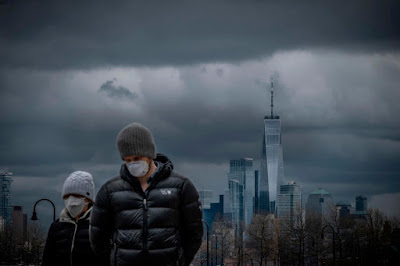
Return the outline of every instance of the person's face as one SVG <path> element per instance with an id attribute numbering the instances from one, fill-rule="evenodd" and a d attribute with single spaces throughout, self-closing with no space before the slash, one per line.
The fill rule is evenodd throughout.
<path id="1" fill-rule="evenodd" d="M 135 155 L 130 155 L 132 156 L 127 156 L 123 157 L 124 162 L 127 163 L 141 161 L 146 161 L 150 167 L 152 159 L 148 157 L 141 156 Z"/>
<path id="2" fill-rule="evenodd" d="M 75 194 L 68 194 L 64 196 L 63 199 L 64 200 L 65 200 L 70 196 L 72 195 L 73 196 L 77 198 L 85 198 L 85 202 L 89 202 L 91 201 L 87 198 L 81 195 Z"/>

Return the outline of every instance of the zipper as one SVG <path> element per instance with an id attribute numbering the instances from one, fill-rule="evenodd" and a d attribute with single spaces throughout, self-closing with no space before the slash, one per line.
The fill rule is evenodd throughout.
<path id="1" fill-rule="evenodd" d="M 72 266 L 72 261 L 73 251 L 75 239 L 76 234 L 78 225 L 76 224 L 78 223 L 74 223 L 75 227 L 75 228 L 73 236 L 71 249 L 70 262 L 71 266 Z"/>
<path id="2" fill-rule="evenodd" d="M 143 213 L 143 244 L 144 252 L 147 253 L 147 220 L 147 210 L 148 208 L 147 203 L 147 199 L 146 196 L 143 200 L 143 204 L 144 208 Z"/>

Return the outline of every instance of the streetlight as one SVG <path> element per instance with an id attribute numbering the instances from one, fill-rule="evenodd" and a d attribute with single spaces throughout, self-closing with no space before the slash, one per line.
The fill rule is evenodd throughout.
<path id="1" fill-rule="evenodd" d="M 206 242 L 207 254 L 207 266 L 209 266 L 209 226 L 207 222 L 203 220 L 201 221 L 206 225 L 207 231 L 206 239 L 207 243 Z"/>
<path id="2" fill-rule="evenodd" d="M 215 265 L 218 265 L 218 256 L 217 258 L 218 254 L 218 247 L 217 238 L 217 234 L 213 234 L 212 237 L 215 237 Z"/>
<path id="3" fill-rule="evenodd" d="M 55 212 L 56 214 L 56 208 L 54 204 L 51 200 L 47 199 L 41 199 L 37 201 L 34 206 L 33 213 L 31 219 L 31 220 L 35 221 L 38 220 L 36 212 L 36 205 L 41 201 L 47 201 L 51 203 L 53 207 L 53 221 L 54 223 L 56 218 Z"/>
<path id="4" fill-rule="evenodd" d="M 309 234 L 306 234 L 304 238 L 304 243 L 305 241 L 306 242 L 306 238 L 308 237 L 311 238 L 312 242 L 312 246 L 314 249 L 315 244 L 315 240 L 313 236 Z M 304 261 L 305 254 L 304 256 L 305 251 L 306 245 L 307 244 L 305 243 L 303 249 L 303 263 Z M 312 254 L 311 257 L 312 259 Z M 307 246 L 309 246 L 308 244 Z"/>
<path id="5" fill-rule="evenodd" d="M 330 225 L 325 225 L 322 230 L 321 237 L 323 240 L 324 236 L 324 231 L 326 227 L 330 227 L 332 230 L 332 235 L 333 235 L 332 240 L 332 244 L 333 260 L 333 265 L 335 265 L 335 259 L 336 257 L 335 252 L 336 254 L 335 249 L 335 232 L 334 228 Z"/>

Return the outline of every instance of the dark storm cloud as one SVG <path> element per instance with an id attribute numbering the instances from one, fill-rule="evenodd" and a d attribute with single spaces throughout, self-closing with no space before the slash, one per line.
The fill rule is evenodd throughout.
<path id="1" fill-rule="evenodd" d="M 395 0 L 383 1 L 364 0 L 342 2 L 334 1 L 165 1 L 123 1 L 116 3 L 105 1 L 86 1 L 82 2 L 60 1 L 10 1 L 9 5 L 0 7 L 1 17 L 0 40 L 2 44 L 0 55 L 0 67 L 54 68 L 87 68 L 112 65 L 133 66 L 144 66 L 183 64 L 222 61 L 236 61 L 263 56 L 278 51 L 300 48 L 326 48 L 355 51 L 377 51 L 398 50 L 400 31 L 400 3 Z"/>
<path id="2" fill-rule="evenodd" d="M 261 152 L 264 115 L 269 112 L 269 78 L 276 70 L 279 74 L 275 83 L 275 110 L 282 118 L 282 136 L 286 179 L 296 181 L 304 187 L 304 196 L 320 186 L 334 194 L 335 200 L 344 199 L 351 201 L 356 194 L 370 195 L 400 192 L 398 179 L 400 151 L 399 134 L 400 123 L 394 114 L 400 113 L 398 85 L 400 76 L 399 54 L 351 56 L 347 54 L 295 51 L 239 64 L 203 64 L 192 66 L 153 68 L 101 69 L 89 71 L 32 71 L 23 69 L 3 71 L 0 76 L 0 111 L 3 115 L 0 120 L 0 169 L 12 170 L 15 175 L 15 201 L 27 206 L 35 200 L 46 196 L 58 199 L 60 208 L 63 204 L 58 198 L 63 181 L 74 170 L 85 170 L 93 173 L 97 189 L 107 180 L 117 175 L 121 163 L 115 143 L 115 138 L 121 128 L 134 121 L 141 122 L 153 132 L 158 151 L 167 154 L 176 165 L 176 169 L 193 179 L 198 188 L 213 189 L 216 195 L 222 193 L 225 187 L 229 160 L 244 157 L 257 158 Z M 99 89 L 109 77 L 116 77 L 120 87 L 129 88 L 141 96 L 133 102 L 99 94 Z M 223 70 L 223 75 L 218 76 L 218 70 Z"/>
<path id="3" fill-rule="evenodd" d="M 115 86 L 114 83 L 117 80 L 113 79 L 115 80 L 109 80 L 102 84 L 98 91 L 100 92 L 98 93 L 105 93 L 108 97 L 122 99 L 127 99 L 132 100 L 137 98 L 138 96 L 137 94 L 122 86 Z"/>

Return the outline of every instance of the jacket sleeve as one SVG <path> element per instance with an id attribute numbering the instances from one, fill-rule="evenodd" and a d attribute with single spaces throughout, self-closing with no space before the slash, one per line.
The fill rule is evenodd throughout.
<path id="1" fill-rule="evenodd" d="M 112 213 L 111 206 L 109 201 L 107 188 L 107 184 L 104 184 L 100 189 L 96 197 L 90 220 L 89 234 L 89 238 L 91 247 L 95 254 L 101 257 L 105 260 L 109 261 L 110 257 L 111 242 L 110 242 L 112 231 Z"/>
<path id="2" fill-rule="evenodd" d="M 49 229 L 43 254 L 42 262 L 42 266 L 48 266 L 55 265 L 57 261 L 55 257 L 55 240 L 54 235 L 55 227 L 54 223 L 52 223 Z"/>
<path id="3" fill-rule="evenodd" d="M 190 265 L 195 255 L 201 246 L 203 233 L 202 215 L 202 211 L 198 192 L 190 180 L 186 179 L 183 185 L 182 192 L 182 211 L 181 209 L 182 217 L 182 231 L 181 233 L 183 241 L 184 256 L 185 260 L 185 265 Z"/>

